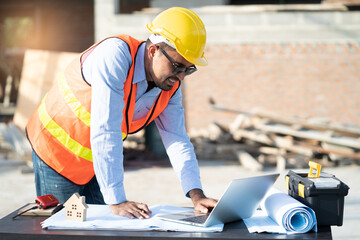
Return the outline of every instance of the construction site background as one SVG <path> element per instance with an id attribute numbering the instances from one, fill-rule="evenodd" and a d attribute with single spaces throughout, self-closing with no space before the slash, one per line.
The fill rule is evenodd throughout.
<path id="1" fill-rule="evenodd" d="M 260 1 L 264 4 L 250 5 L 243 1 L 219 0 L 186 1 L 174 1 L 177 6 L 188 7 L 198 13 L 207 28 L 206 56 L 210 64 L 185 80 L 182 85 L 187 128 L 200 162 L 204 185 L 214 197 L 219 196 L 230 179 L 271 171 L 278 171 L 284 174 L 290 169 L 307 167 L 309 159 L 323 164 L 327 172 L 333 173 L 350 186 L 349 195 L 345 199 L 344 227 L 333 227 L 334 239 L 357 239 L 356 226 L 359 222 L 360 204 L 356 183 L 359 179 L 358 175 L 360 156 L 360 80 L 360 1 L 353 0 L 297 1 Z M 32 202 L 35 197 L 30 155 L 31 149 L 26 139 L 24 129 L 27 120 L 61 70 L 69 60 L 95 42 L 112 35 L 128 34 L 145 41 L 148 36 L 145 26 L 163 9 L 169 7 L 169 1 L 79 0 L 48 1 L 42 0 L 0 0 L 0 178 L 4 183 L 1 188 L 1 215 L 5 215 L 28 202 Z M 125 145 L 125 165 L 127 169 L 129 196 L 137 200 L 142 192 L 150 204 L 164 203 L 178 205 L 188 205 L 180 191 L 165 195 L 176 183 L 162 185 L 161 178 L 172 179 L 169 163 L 157 132 L 153 125 L 138 134 L 129 138 Z M 144 180 L 155 170 L 160 181 L 150 184 L 135 181 L 135 175 L 141 174 Z M 145 192 L 149 189 L 158 188 L 159 192 Z M 281 180 L 278 184 L 279 188 L 284 187 Z"/>

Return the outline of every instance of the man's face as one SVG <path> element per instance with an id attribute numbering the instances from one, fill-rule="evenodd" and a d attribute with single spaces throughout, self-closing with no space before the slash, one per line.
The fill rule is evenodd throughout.
<path id="1" fill-rule="evenodd" d="M 175 74 L 173 72 L 175 68 L 171 61 L 177 66 L 189 68 L 188 67 L 193 66 L 193 64 L 189 62 L 184 58 L 175 50 L 168 48 L 164 49 L 154 45 L 154 52 L 152 64 L 152 72 L 151 76 L 152 80 L 158 88 L 163 89 L 161 90 L 167 91 L 171 90 L 175 83 L 184 79 L 185 75 L 185 72 L 182 72 Z M 164 55 L 167 54 L 168 58 Z"/>

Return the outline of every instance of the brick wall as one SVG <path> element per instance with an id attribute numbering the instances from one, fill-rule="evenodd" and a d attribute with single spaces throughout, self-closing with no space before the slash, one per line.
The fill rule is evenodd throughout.
<path id="1" fill-rule="evenodd" d="M 335 3 L 350 4 L 360 4 L 360 0 L 324 0 L 321 2 L 326 3 Z"/>
<path id="2" fill-rule="evenodd" d="M 212 109 L 208 100 L 211 96 L 218 105 L 249 112 L 255 108 L 273 112 L 282 116 L 314 117 L 327 118 L 333 122 L 347 123 L 360 125 L 360 45 L 356 43 L 311 43 L 267 44 L 217 44 L 207 45 L 206 56 L 209 62 L 208 67 L 200 67 L 199 71 L 185 80 L 183 86 L 184 96 L 184 104 L 186 108 L 187 128 L 191 130 L 207 127 L 212 121 L 227 124 L 234 120 L 236 114 L 220 112 Z"/>

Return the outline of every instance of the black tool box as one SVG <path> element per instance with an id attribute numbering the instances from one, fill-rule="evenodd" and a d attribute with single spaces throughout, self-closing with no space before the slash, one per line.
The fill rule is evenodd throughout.
<path id="1" fill-rule="evenodd" d="M 290 170 L 285 177 L 289 195 L 311 208 L 315 211 L 318 226 L 326 226 L 333 225 L 342 226 L 343 221 L 344 198 L 348 193 L 349 187 L 333 175 L 326 173 L 320 173 L 321 165 L 311 162 L 310 163 L 310 172 L 298 170 Z M 318 171 L 316 175 L 313 175 L 313 166 L 316 166 Z"/>

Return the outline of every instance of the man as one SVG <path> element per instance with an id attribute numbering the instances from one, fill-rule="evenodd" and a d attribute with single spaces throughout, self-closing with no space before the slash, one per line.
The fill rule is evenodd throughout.
<path id="1" fill-rule="evenodd" d="M 129 134 L 139 131 L 154 120 L 158 128 L 168 155 L 181 183 L 185 195 L 191 198 L 196 210 L 205 212 L 216 204 L 216 200 L 207 198 L 202 191 L 196 157 L 185 128 L 180 86 L 181 81 L 188 75 L 196 71 L 196 65 L 205 66 L 207 62 L 204 56 L 206 37 L 205 27 L 199 17 L 190 10 L 176 7 L 166 10 L 158 15 L 147 27 L 151 34 L 146 43 L 125 35 L 108 38 L 94 45 L 85 51 L 67 67 L 47 94 L 27 124 L 27 134 L 33 149 L 33 158 L 37 195 L 53 194 L 63 203 L 76 191 L 85 196 L 87 203 L 109 204 L 113 214 L 141 219 L 150 217 L 151 212 L 146 204 L 126 200 L 123 184 L 123 142 Z"/>

